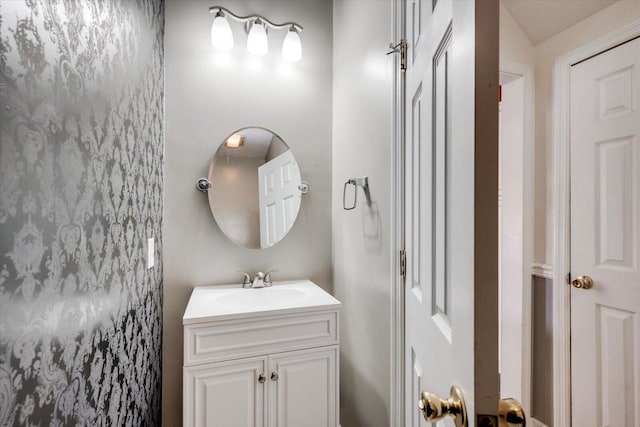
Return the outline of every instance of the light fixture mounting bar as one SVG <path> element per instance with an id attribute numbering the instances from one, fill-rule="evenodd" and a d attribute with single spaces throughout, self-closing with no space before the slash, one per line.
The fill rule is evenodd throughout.
<path id="1" fill-rule="evenodd" d="M 260 15 L 239 16 L 235 14 L 226 8 L 219 6 L 213 6 L 209 7 L 209 14 L 220 12 L 222 12 L 229 15 L 237 21 L 240 22 L 248 22 L 256 20 L 254 19 L 259 19 L 265 24 L 269 27 L 276 29 L 281 29 L 291 27 L 293 26 L 298 31 L 302 31 L 303 27 L 299 24 L 295 22 L 286 22 L 281 24 L 277 24 L 272 22 L 266 18 Z"/>

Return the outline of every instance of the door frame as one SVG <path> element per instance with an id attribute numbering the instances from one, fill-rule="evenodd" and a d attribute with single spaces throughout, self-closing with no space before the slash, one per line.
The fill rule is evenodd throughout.
<path id="1" fill-rule="evenodd" d="M 521 403 L 526 413 L 530 414 L 532 406 L 532 338 L 532 287 L 534 236 L 533 206 L 534 163 L 535 151 L 534 153 L 535 105 L 534 69 L 530 65 L 509 61 L 500 61 L 499 71 L 519 76 L 523 79 L 523 156 L 522 160 L 523 178 L 522 183 L 523 195 L 522 266 L 522 282 L 523 286 L 522 299 L 522 352 Z"/>
<path id="2" fill-rule="evenodd" d="M 404 413 L 405 395 L 404 397 L 404 356 L 405 334 L 404 326 L 405 308 L 404 277 L 401 276 L 401 262 L 400 251 L 405 248 L 404 208 L 405 170 L 404 166 L 405 152 L 405 131 L 404 127 L 405 107 L 405 75 L 400 66 L 400 55 L 396 53 L 393 64 L 392 113 L 392 122 L 390 151 L 391 157 L 391 186 L 393 196 L 391 214 L 391 278 L 391 368 L 390 379 L 391 384 L 390 425 L 395 426 L 405 426 Z M 391 0 L 392 35 L 390 35 L 394 45 L 400 42 L 405 37 L 406 31 L 405 13 L 407 0 Z"/>
<path id="3" fill-rule="evenodd" d="M 570 107 L 571 67 L 575 64 L 640 36 L 640 21 L 635 21 L 559 57 L 556 61 L 553 72 L 554 81 L 553 88 L 553 176 L 553 202 L 552 213 L 554 222 L 553 263 L 553 390 L 554 409 L 553 414 L 554 427 L 571 427 L 571 392 L 570 313 L 571 307 L 570 303 L 571 287 L 567 286 L 571 263 L 570 254 Z"/>

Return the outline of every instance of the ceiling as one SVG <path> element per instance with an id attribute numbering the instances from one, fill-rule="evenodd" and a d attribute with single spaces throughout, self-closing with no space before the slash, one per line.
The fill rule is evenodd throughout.
<path id="1" fill-rule="evenodd" d="M 501 0 L 532 43 L 536 45 L 546 40 L 616 2 L 616 0 Z"/>
<path id="2" fill-rule="evenodd" d="M 272 133 L 266 129 L 253 127 L 243 129 L 238 133 L 245 137 L 242 147 L 234 148 L 230 148 L 223 144 L 222 143 L 217 153 L 222 156 L 260 159 L 264 160 L 266 156 L 273 139 L 280 139 Z"/>

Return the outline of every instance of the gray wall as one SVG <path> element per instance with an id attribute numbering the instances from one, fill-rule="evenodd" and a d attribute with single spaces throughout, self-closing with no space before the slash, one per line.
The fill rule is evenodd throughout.
<path id="1" fill-rule="evenodd" d="M 253 58 L 245 51 L 246 35 L 239 25 L 232 24 L 236 47 L 222 55 L 210 46 L 210 30 L 213 17 L 208 12 L 209 3 L 198 0 L 168 0 L 166 4 L 166 145 L 164 239 L 164 282 L 163 423 L 169 426 L 180 425 L 182 409 L 182 316 L 193 286 L 240 282 L 239 269 L 251 272 L 275 268 L 274 280 L 301 278 L 309 278 L 325 289 L 331 290 L 331 176 L 332 6 L 329 0 L 224 0 L 214 4 L 228 7 L 238 15 L 258 13 L 275 22 L 296 21 L 302 25 L 303 60 L 296 64 L 285 63 L 279 56 L 285 31 L 269 31 L 270 54 L 263 58 Z M 196 191 L 194 185 L 197 178 L 207 176 L 209 163 L 218 146 L 233 130 L 252 125 L 270 128 L 290 146 L 298 161 L 303 179 L 310 183 L 311 189 L 304 197 L 298 218 L 291 232 L 275 247 L 265 250 L 249 250 L 237 246 L 224 237 L 210 213 L 206 196 Z"/>
<path id="2" fill-rule="evenodd" d="M 155 268 L 146 270 L 146 237 L 156 237 L 156 255 L 162 252 L 163 80 L 163 5 L 161 0 L 13 1 L 0 1 L 0 425 L 159 425 L 160 412 L 160 377 L 162 260 L 157 255 Z"/>
<path id="3" fill-rule="evenodd" d="M 532 277 L 532 292 L 533 304 L 532 309 L 533 317 L 532 338 L 533 342 L 532 373 L 532 416 L 551 427 L 553 423 L 553 311 L 552 303 L 553 280 L 539 277 Z"/>
<path id="4" fill-rule="evenodd" d="M 391 302 L 391 184 L 391 122 L 393 57 L 385 55 L 393 38 L 391 30 L 391 0 L 335 0 L 334 5 L 334 30 L 333 149 L 333 251 L 335 296 L 343 303 L 341 330 L 341 423 L 343 427 L 385 427 L 390 425 L 390 404 L 391 340 L 390 336 Z M 348 178 L 369 176 L 372 204 L 368 208 L 361 189 L 356 209 L 346 212 L 342 207 L 343 184 Z"/>

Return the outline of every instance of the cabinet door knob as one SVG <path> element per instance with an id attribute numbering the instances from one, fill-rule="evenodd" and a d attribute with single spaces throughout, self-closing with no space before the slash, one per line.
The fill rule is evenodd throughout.
<path id="1" fill-rule="evenodd" d="M 266 382 L 266 376 L 264 374 L 260 374 L 258 377 L 258 382 L 261 383 L 261 384 Z"/>
<path id="2" fill-rule="evenodd" d="M 277 381 L 279 377 L 278 373 L 274 371 L 274 372 L 271 373 L 271 377 L 270 377 L 272 381 Z"/>

